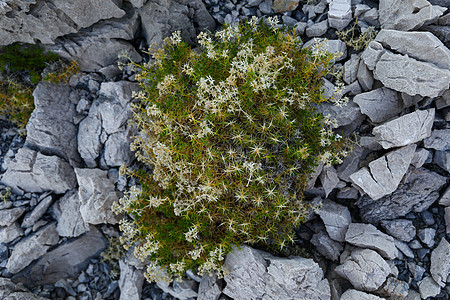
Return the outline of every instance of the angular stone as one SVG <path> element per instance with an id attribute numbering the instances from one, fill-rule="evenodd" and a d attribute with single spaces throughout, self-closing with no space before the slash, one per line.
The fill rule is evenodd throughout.
<path id="1" fill-rule="evenodd" d="M 422 242 L 430 248 L 434 245 L 434 238 L 436 234 L 436 230 L 432 228 L 422 228 L 424 229 L 420 229 L 417 231 L 417 235 Z"/>
<path id="2" fill-rule="evenodd" d="M 30 148 L 37 150 L 46 155 L 55 155 L 61 157 L 76 167 L 81 163 L 81 159 L 77 151 L 77 138 L 76 140 L 77 129 L 73 122 L 73 120 L 76 114 L 74 105 L 71 100 L 78 101 L 78 96 L 73 91 L 71 95 L 71 89 L 68 85 L 57 84 L 41 81 L 33 92 L 35 108 L 26 127 L 27 131 L 26 145 Z"/>
<path id="3" fill-rule="evenodd" d="M 414 258 L 414 254 L 410 247 L 405 243 L 396 239 L 394 239 L 395 247 L 396 245 L 397 249 L 407 257 L 412 258 Z"/>
<path id="4" fill-rule="evenodd" d="M 329 40 L 322 38 L 315 38 L 310 40 L 303 45 L 303 48 L 309 48 L 315 46 L 317 43 L 321 45 L 327 49 L 327 53 L 328 52 L 332 54 L 336 57 L 332 60 L 334 61 L 339 61 L 345 59 L 347 55 L 347 48 L 345 44 L 345 43 L 340 40 Z"/>
<path id="5" fill-rule="evenodd" d="M 62 194 L 76 186 L 76 179 L 72 168 L 67 162 L 56 156 L 47 156 L 27 148 L 20 148 L 7 170 L 2 176 L 0 182 L 10 187 L 17 192 L 20 189 L 26 192 L 30 192 L 41 193 L 45 191 L 51 191 L 57 194 Z"/>
<path id="6" fill-rule="evenodd" d="M 415 168 L 419 168 L 423 166 L 427 161 L 431 154 L 430 151 L 427 150 L 423 148 L 418 148 L 420 149 L 416 149 L 416 151 L 412 160 L 411 163 Z"/>
<path id="7" fill-rule="evenodd" d="M 405 55 L 395 54 L 389 51 L 385 51 L 378 61 L 374 70 L 374 78 L 382 82 L 384 86 L 400 92 L 404 92 L 412 96 L 418 94 L 424 97 L 437 97 L 449 88 L 450 78 L 450 70 L 440 68 L 433 64 L 416 60 Z"/>
<path id="8" fill-rule="evenodd" d="M 406 265 L 408 265 L 408 268 L 411 274 L 413 279 L 416 281 L 420 281 L 422 279 L 424 272 L 425 274 L 426 269 L 422 267 L 411 262 L 410 262 Z"/>
<path id="9" fill-rule="evenodd" d="M 110 135 L 105 143 L 104 148 L 104 152 L 103 157 L 105 164 L 109 167 L 119 167 L 123 164 L 130 165 L 130 164 L 134 158 L 134 156 L 130 149 L 131 138 L 133 134 L 129 128 L 125 129 Z"/>
<path id="10" fill-rule="evenodd" d="M 275 13 L 280 13 L 289 12 L 294 10 L 298 7 L 299 1 L 300 0 L 274 0 L 272 6 L 273 9 Z"/>
<path id="11" fill-rule="evenodd" d="M 299 257 L 289 258 L 282 258 L 274 257 L 267 253 L 253 249 L 244 245 L 239 249 L 235 248 L 232 252 L 227 255 L 224 266 L 229 272 L 224 278 L 226 285 L 223 293 L 234 299 L 253 299 L 264 295 L 269 299 L 319 299 L 321 300 L 330 299 L 330 288 L 327 280 L 323 278 L 323 272 L 318 265 L 311 259 L 307 259 Z"/>
<path id="12" fill-rule="evenodd" d="M 345 239 L 345 235 L 349 226 L 351 222 L 351 217 L 350 212 L 347 207 L 344 206 L 327 199 L 325 199 L 321 208 L 319 212 L 320 217 L 324 223 L 329 236 L 336 241 L 343 242 Z"/>
<path id="13" fill-rule="evenodd" d="M 120 81 L 116 82 L 102 82 L 100 87 L 99 94 L 109 98 L 113 99 L 118 102 L 124 107 L 132 100 L 133 92 L 139 91 L 139 84 L 131 82 L 125 81 Z"/>
<path id="14" fill-rule="evenodd" d="M 430 4 L 430 2 L 423 0 L 407 0 L 403 1 L 389 0 L 380 0 L 379 7 L 379 19 L 382 29 L 393 29 L 403 31 L 413 30 L 419 28 L 425 24 L 431 23 L 441 16 L 446 10 L 446 8 Z"/>
<path id="15" fill-rule="evenodd" d="M 35 286 L 47 284 L 54 284 L 59 280 L 69 278 L 74 279 L 79 275 L 81 271 L 86 269 L 89 264 L 91 259 L 99 255 L 107 246 L 107 242 L 102 233 L 92 225 L 88 233 L 78 238 L 63 244 L 42 256 L 35 264 L 26 269 L 15 277 L 16 281 L 25 283 L 31 286 Z"/>
<path id="16" fill-rule="evenodd" d="M 431 136 L 427 137 L 424 141 L 424 146 L 429 149 L 433 149 L 441 151 L 446 151 L 450 150 L 450 129 L 445 129 L 443 130 L 434 130 L 431 132 Z"/>
<path id="17" fill-rule="evenodd" d="M 0 210 L 0 226 L 9 226 L 15 222 L 16 220 L 22 216 L 26 209 L 23 207 L 15 207 L 17 208 L 6 209 Z"/>
<path id="18" fill-rule="evenodd" d="M 442 195 L 442 196 L 439 200 L 439 204 L 445 206 L 450 206 L 450 186 L 449 186 Z"/>
<path id="19" fill-rule="evenodd" d="M 202 276 L 199 286 L 198 291 L 198 295 L 197 300 L 218 300 L 220 297 L 223 289 L 222 285 L 218 279 L 217 276 L 213 275 L 213 276 L 206 274 Z"/>
<path id="20" fill-rule="evenodd" d="M 388 234 L 402 241 L 407 242 L 411 241 L 415 236 L 416 234 L 416 229 L 411 220 L 401 219 L 398 219 L 394 220 L 384 220 L 381 222 L 381 226 L 385 229 Z"/>
<path id="21" fill-rule="evenodd" d="M 358 249 L 353 251 L 344 263 L 338 266 L 335 270 L 338 275 L 350 281 L 351 284 L 357 289 L 365 291 L 375 291 L 384 283 L 391 270 L 386 261 L 375 251 L 368 249 Z"/>
<path id="22" fill-rule="evenodd" d="M 329 5 L 328 16 L 328 20 L 330 27 L 340 30 L 344 29 L 351 21 L 352 17 L 351 0 L 331 0 Z"/>
<path id="23" fill-rule="evenodd" d="M 81 203 L 79 199 L 78 194 L 76 190 L 71 190 L 66 193 L 54 206 L 54 212 L 58 221 L 57 226 L 57 230 L 60 236 L 69 237 L 76 237 L 88 231 L 89 231 L 89 225 L 85 223 L 83 219 L 80 211 Z"/>
<path id="24" fill-rule="evenodd" d="M 382 87 L 383 88 L 376 89 L 369 92 L 359 94 L 354 97 L 353 101 L 358 104 L 360 108 L 362 113 L 368 116 L 372 122 L 379 123 L 387 120 L 397 115 L 403 110 L 403 106 L 401 101 L 398 97 L 396 92 L 388 88 Z"/>
<path id="25" fill-rule="evenodd" d="M 39 202 L 39 204 L 34 208 L 32 212 L 26 215 L 23 221 L 21 226 L 25 228 L 27 228 L 33 226 L 46 212 L 48 208 L 49 208 L 53 201 L 53 197 L 51 196 L 47 196 Z"/>
<path id="26" fill-rule="evenodd" d="M 19 272 L 29 265 L 33 261 L 39 258 L 45 254 L 50 247 L 54 245 L 58 242 L 59 238 L 58 234 L 56 230 L 56 225 L 57 224 L 53 223 L 41 229 L 37 232 L 30 236 L 25 239 L 23 239 L 14 246 L 13 250 L 6 266 L 9 272 L 15 274 Z"/>
<path id="27" fill-rule="evenodd" d="M 370 224 L 356 223 L 351 223 L 348 228 L 347 232 L 345 236 L 345 241 L 353 245 L 363 248 L 367 248 L 375 250 L 380 253 L 384 257 L 390 259 L 395 259 L 398 255 L 398 251 L 394 244 L 394 240 L 392 237 L 385 234 L 380 231 L 374 226 Z"/>
<path id="28" fill-rule="evenodd" d="M 358 68 L 357 78 L 360 85 L 363 91 L 366 91 L 371 90 L 374 83 L 374 77 L 371 71 L 368 69 L 363 60 L 360 60 L 360 62 Z"/>
<path id="29" fill-rule="evenodd" d="M 4 227 L 0 227 L 0 244 L 5 244 L 9 243 L 13 241 L 17 238 L 21 236 L 23 236 L 23 230 L 17 222 L 14 222 L 14 223 L 8 226 Z"/>
<path id="30" fill-rule="evenodd" d="M 20 286 L 15 284 L 11 279 L 5 278 L 0 278 L 0 297 L 1 299 L 10 300 L 48 300 L 48 298 L 44 298 L 36 295 L 30 292 L 24 288 Z"/>
<path id="31" fill-rule="evenodd" d="M 360 55 L 356 54 L 351 54 L 351 56 L 349 60 L 344 63 L 344 72 L 343 79 L 345 83 L 350 84 L 356 80 L 357 78 L 357 73 L 360 59 Z"/>
<path id="32" fill-rule="evenodd" d="M 384 156 L 369 163 L 368 168 L 364 167 L 350 176 L 351 181 L 360 188 L 374 200 L 379 199 L 384 196 L 390 194 L 396 190 L 401 180 L 406 173 L 415 152 L 416 145 L 407 146 L 391 152 Z"/>
<path id="33" fill-rule="evenodd" d="M 360 291 L 352 289 L 349 289 L 342 294 L 340 300 L 357 300 L 355 299 L 362 300 L 383 300 L 383 298 L 370 294 Z"/>
<path id="34" fill-rule="evenodd" d="M 433 297 L 439 294 L 441 289 L 441 287 L 436 283 L 432 277 L 425 277 L 422 281 L 418 283 L 420 295 L 422 299 L 426 299 L 429 297 Z"/>
<path id="35" fill-rule="evenodd" d="M 318 233 L 313 235 L 312 239 L 310 241 L 315 247 L 316 250 L 322 255 L 326 258 L 331 260 L 336 261 L 339 259 L 340 254 L 343 249 L 343 247 L 341 243 L 333 240 L 329 237 L 327 233 L 321 231 Z"/>
<path id="36" fill-rule="evenodd" d="M 377 293 L 388 298 L 389 299 L 393 299 L 397 298 L 400 299 L 404 299 L 408 294 L 409 289 L 409 285 L 407 282 L 399 280 L 393 277 L 388 277 L 386 281 Z"/>
<path id="37" fill-rule="evenodd" d="M 450 207 L 445 207 L 444 212 L 444 218 L 446 226 L 446 233 L 449 234 L 450 234 Z"/>
<path id="38" fill-rule="evenodd" d="M 344 131 L 344 133 L 350 133 L 354 131 L 363 121 L 364 117 L 361 113 L 360 108 L 354 102 L 350 100 L 345 107 L 339 107 L 331 103 L 327 102 L 323 102 L 317 106 L 317 110 L 324 115 L 329 115 L 336 120 L 338 127 Z"/>
<path id="39" fill-rule="evenodd" d="M 373 133 L 378 141 L 384 149 L 403 146 L 418 142 L 430 136 L 434 118 L 435 112 L 434 108 L 427 110 L 420 110 L 410 113 L 378 126 L 373 129 Z"/>
<path id="40" fill-rule="evenodd" d="M 384 47 L 421 61 L 433 63 L 435 65 L 440 68 L 446 69 L 450 69 L 450 50 L 435 36 L 429 32 L 408 32 L 382 29 L 378 34 L 375 40 L 381 43 Z"/>
<path id="41" fill-rule="evenodd" d="M 102 146 L 100 139 L 102 122 L 100 117 L 98 113 L 98 105 L 92 105 L 88 116 L 80 122 L 78 132 L 78 151 L 88 167 L 93 168 L 97 166 L 96 160 L 99 156 L 101 152 Z"/>
<path id="42" fill-rule="evenodd" d="M 377 63 L 385 51 L 383 47 L 379 42 L 375 41 L 371 41 L 363 52 L 362 51 L 361 57 L 368 69 L 372 71 L 375 69 Z"/>
<path id="43" fill-rule="evenodd" d="M 114 180 L 107 177 L 108 172 L 98 169 L 82 169 L 76 168 L 75 171 L 79 186 L 79 191 L 78 195 L 81 203 L 80 212 L 84 221 L 90 224 L 100 224 L 105 223 L 114 224 L 118 223 L 120 217 L 117 216 L 112 212 L 111 207 L 114 202 L 118 201 L 119 195 L 115 190 Z"/>
<path id="44" fill-rule="evenodd" d="M 170 284 L 165 281 L 156 281 L 157 286 L 161 289 L 166 293 L 168 293 L 177 299 L 183 300 L 187 300 L 191 299 L 196 298 L 198 294 L 197 292 L 198 286 L 197 282 L 189 278 L 182 278 L 181 281 L 174 281 L 173 284 Z"/>
<path id="45" fill-rule="evenodd" d="M 308 26 L 305 31 L 307 37 L 318 37 L 323 35 L 324 34 L 325 34 L 329 27 L 328 25 L 328 21 L 326 20 L 316 23 L 308 24 Z"/>
<path id="46" fill-rule="evenodd" d="M 450 275 L 450 243 L 443 237 L 440 242 L 438 246 L 432 251 L 431 256 L 431 263 L 430 272 L 432 277 L 436 282 L 436 283 L 442 287 L 446 286 L 447 277 Z"/>
<path id="47" fill-rule="evenodd" d="M 120 290 L 120 300 L 140 300 L 141 298 L 142 289 L 144 281 L 144 270 L 134 268 L 134 267 L 128 264 L 123 260 L 119 260 L 120 272 L 119 286 Z"/>
<path id="48" fill-rule="evenodd" d="M 371 199 L 370 197 L 364 196 L 359 199 L 356 204 L 360 209 L 360 214 L 363 221 L 369 223 L 376 224 L 382 220 L 394 219 L 403 216 L 412 211 L 416 212 L 420 212 L 426 209 L 439 198 L 439 191 L 446 183 L 446 178 L 436 173 L 423 168 L 419 168 L 411 172 L 404 183 L 391 195 L 375 200 Z"/>
<path id="49" fill-rule="evenodd" d="M 447 171 L 448 172 L 450 172 L 450 151 L 436 151 L 435 154 L 434 158 L 434 162 L 443 169 Z"/>
<path id="50" fill-rule="evenodd" d="M 324 167 L 320 176 L 320 179 L 323 187 L 325 191 L 325 197 L 329 197 L 328 196 L 332 190 L 336 187 L 340 180 L 339 179 L 336 173 L 336 170 L 331 166 L 329 167 Z"/>

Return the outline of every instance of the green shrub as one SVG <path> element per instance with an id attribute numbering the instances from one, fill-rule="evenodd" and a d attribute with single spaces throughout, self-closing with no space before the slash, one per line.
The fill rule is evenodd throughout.
<path id="1" fill-rule="evenodd" d="M 275 19 L 269 18 L 270 27 L 254 18 L 236 27 L 227 27 L 214 35 L 202 32 L 198 37 L 201 50 L 192 50 L 189 45 L 181 41 L 179 32 L 166 40 L 164 46 L 153 54 L 154 63 L 139 65 L 131 63 L 137 70 L 142 90 L 135 95 L 134 122 L 140 132 L 134 139 L 132 146 L 137 158 L 145 166 L 135 171 L 122 167 L 121 172 L 136 177 L 137 182 L 112 209 L 118 213 L 126 213 L 131 217 L 120 222 L 125 248 L 136 245 L 134 253 L 139 258 L 152 260 L 145 275 L 149 281 L 181 277 L 186 270 L 196 268 L 200 274 L 214 272 L 223 276 L 223 260 L 233 245 L 246 243 L 281 249 L 294 241 L 294 228 L 304 221 L 310 206 L 303 201 L 303 193 L 308 177 L 320 159 L 328 164 L 339 162 L 345 153 L 342 147 L 343 139 L 333 133 L 329 125 L 333 122 L 314 111 L 313 106 L 325 100 L 321 81 L 331 68 L 333 56 L 325 51 L 323 45 L 316 43 L 311 49 L 302 49 L 302 42 L 293 29 L 277 29 Z"/>

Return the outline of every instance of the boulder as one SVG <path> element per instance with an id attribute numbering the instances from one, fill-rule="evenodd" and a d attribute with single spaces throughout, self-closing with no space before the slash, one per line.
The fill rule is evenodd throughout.
<path id="1" fill-rule="evenodd" d="M 432 277 L 439 286 L 444 287 L 446 286 L 447 279 L 450 274 L 450 245 L 444 237 L 441 240 L 438 246 L 432 251 L 431 256 L 431 263 L 430 272 Z"/>
<path id="2" fill-rule="evenodd" d="M 387 120 L 395 116 L 400 113 L 403 109 L 402 102 L 397 95 L 397 92 L 387 88 L 383 87 L 368 92 L 359 94 L 354 97 L 353 100 L 360 108 L 362 113 L 368 116 L 372 122 L 379 123 Z"/>
<path id="3" fill-rule="evenodd" d="M 62 194 L 76 186 L 76 178 L 72 167 L 64 160 L 56 156 L 48 156 L 27 148 L 20 148 L 15 157 L 10 164 L 6 172 L 1 177 L 0 182 L 10 187 L 15 191 L 20 191 L 40 193 L 47 191 L 51 191 L 56 194 Z"/>
<path id="4" fill-rule="evenodd" d="M 57 231 L 60 236 L 69 237 L 76 237 L 88 231 L 89 231 L 89 226 L 83 219 L 82 215 L 80 211 L 81 204 L 77 190 L 72 190 L 67 192 L 64 196 L 59 199 L 57 203 L 53 207 L 53 211 L 57 220 Z"/>
<path id="5" fill-rule="evenodd" d="M 119 260 L 120 272 L 119 286 L 120 290 L 120 300 L 140 300 L 141 298 L 142 289 L 144 281 L 144 270 L 140 269 L 136 269 L 136 268 L 128 264 L 123 260 Z"/>
<path id="6" fill-rule="evenodd" d="M 41 297 L 34 294 L 22 287 L 13 282 L 11 279 L 5 278 L 0 277 L 0 297 L 1 299 L 10 300 L 48 300 L 48 298 Z"/>
<path id="7" fill-rule="evenodd" d="M 340 30 L 344 29 L 352 20 L 351 0 L 331 0 L 329 4 L 328 16 L 328 20 L 330 27 Z"/>
<path id="8" fill-rule="evenodd" d="M 350 212 L 347 207 L 344 206 L 327 199 L 325 199 L 321 208 L 319 212 L 320 217 L 324 223 L 329 236 L 334 240 L 342 243 L 345 239 L 345 235 L 349 226 L 351 222 L 351 217 Z"/>
<path id="9" fill-rule="evenodd" d="M 355 185 L 360 188 L 374 200 L 376 200 L 395 191 L 403 177 L 406 173 L 414 155 L 416 147 L 416 145 L 410 145 L 391 152 L 384 156 L 369 163 L 368 168 L 364 167 L 350 176 L 350 178 Z"/>
<path id="10" fill-rule="evenodd" d="M 133 133 L 129 127 L 125 129 L 117 132 L 110 135 L 104 145 L 103 159 L 107 167 L 119 167 L 123 164 L 130 165 L 134 158 L 132 151 L 130 149 L 130 145 L 132 141 L 131 137 L 133 136 Z"/>
<path id="11" fill-rule="evenodd" d="M 93 168 L 97 166 L 96 160 L 99 156 L 101 152 L 102 146 L 101 142 L 100 137 L 102 130 L 102 123 L 100 115 L 98 113 L 98 105 L 95 104 L 91 106 L 88 116 L 81 121 L 79 125 L 78 136 L 78 150 L 81 156 L 86 164 L 89 168 Z"/>
<path id="12" fill-rule="evenodd" d="M 434 107 L 433 109 L 423 110 L 419 110 L 405 115 L 375 127 L 373 133 L 376 139 L 383 148 L 386 149 L 408 145 L 422 140 L 430 136 L 435 113 Z"/>

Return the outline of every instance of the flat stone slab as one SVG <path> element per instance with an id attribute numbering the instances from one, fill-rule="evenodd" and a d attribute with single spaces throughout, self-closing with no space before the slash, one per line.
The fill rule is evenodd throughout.
<path id="1" fill-rule="evenodd" d="M 81 203 L 79 199 L 78 191 L 76 190 L 69 191 L 62 197 L 59 200 L 54 206 L 54 212 L 58 221 L 57 226 L 57 230 L 60 236 L 71 237 L 76 237 L 88 231 L 89 231 L 89 225 L 84 221 L 81 213 L 80 212 Z"/>
<path id="2" fill-rule="evenodd" d="M 410 113 L 378 126 L 373 129 L 373 133 L 378 143 L 385 149 L 404 146 L 420 141 L 430 136 L 435 114 L 435 109 L 420 110 Z"/>
<path id="3" fill-rule="evenodd" d="M 384 156 L 369 163 L 368 169 L 365 167 L 354 173 L 350 177 L 351 181 L 360 188 L 374 200 L 379 199 L 384 196 L 390 194 L 396 190 L 401 180 L 406 173 L 414 155 L 416 147 L 416 145 L 410 145 L 391 152 Z"/>
<path id="4" fill-rule="evenodd" d="M 395 116 L 400 113 L 403 109 L 402 101 L 399 98 L 396 91 L 383 87 L 382 88 L 376 89 L 369 92 L 359 94 L 355 96 L 353 100 L 360 108 L 362 113 L 368 116 L 372 122 L 379 123 L 387 120 Z"/>

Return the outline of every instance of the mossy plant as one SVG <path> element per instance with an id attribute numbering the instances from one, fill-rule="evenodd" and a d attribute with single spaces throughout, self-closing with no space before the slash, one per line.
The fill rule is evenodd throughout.
<path id="1" fill-rule="evenodd" d="M 182 276 L 187 269 L 195 269 L 201 274 L 214 272 L 220 276 L 224 274 L 223 259 L 233 246 L 244 243 L 282 249 L 295 240 L 293 229 L 304 221 L 311 207 L 304 200 L 303 193 L 309 175 L 321 159 L 328 164 L 340 162 L 345 153 L 343 139 L 333 133 L 331 126 L 333 122 L 316 112 L 313 107 L 326 99 L 322 90 L 322 78 L 331 70 L 333 58 L 319 42 L 306 50 L 294 29 L 280 28 L 275 18 L 268 18 L 268 25 L 257 19 L 253 19 L 234 27 L 226 27 L 214 34 L 202 33 L 198 36 L 200 49 L 193 49 L 182 41 L 178 31 L 153 54 L 154 62 L 141 65 L 130 63 L 138 72 L 137 77 L 143 90 L 135 94 L 134 123 L 141 133 L 133 138 L 132 148 L 144 168 L 134 170 L 122 167 L 121 172 L 136 177 L 137 182 L 112 209 L 118 213 L 125 213 L 129 216 L 120 222 L 125 247 L 135 246 L 134 254 L 139 258 L 153 261 L 147 268 L 146 276 L 149 281 L 166 280 Z"/>
<path id="2" fill-rule="evenodd" d="M 357 20 L 355 20 L 351 26 L 351 27 L 345 30 L 337 31 L 336 33 L 340 40 L 342 40 L 346 45 L 355 49 L 356 50 L 362 50 L 366 48 L 370 41 L 374 40 L 377 35 L 378 31 L 375 30 L 375 27 L 371 26 L 367 28 L 364 32 L 357 27 Z"/>

